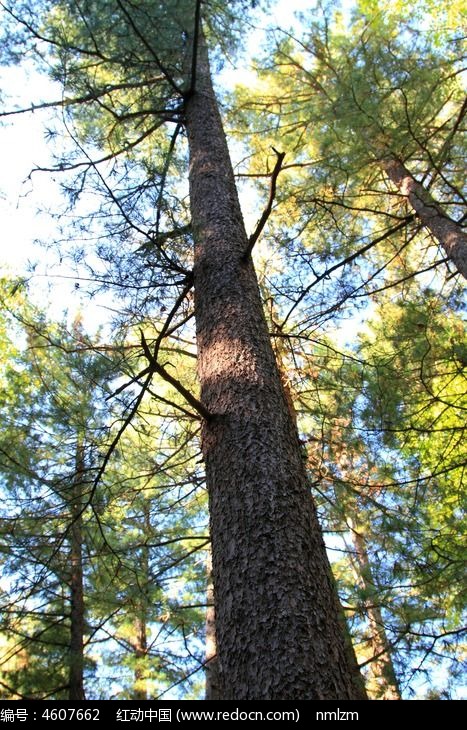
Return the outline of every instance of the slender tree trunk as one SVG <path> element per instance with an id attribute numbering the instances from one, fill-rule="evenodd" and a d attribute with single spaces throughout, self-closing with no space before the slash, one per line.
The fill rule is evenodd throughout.
<path id="1" fill-rule="evenodd" d="M 146 501 L 143 507 L 144 521 L 142 554 L 138 572 L 139 594 L 136 599 L 135 638 L 133 643 L 135 655 L 134 686 L 133 699 L 142 700 L 148 700 L 148 667 L 147 663 L 148 655 L 147 627 L 148 615 L 148 590 L 150 579 L 149 549 L 146 544 L 150 539 L 152 532 L 150 514 L 150 503 Z"/>
<path id="2" fill-rule="evenodd" d="M 392 661 L 392 653 L 390 644 L 385 631 L 381 610 L 378 604 L 378 591 L 374 581 L 364 535 L 362 530 L 354 525 L 349 518 L 348 522 L 351 529 L 352 539 L 355 550 L 353 554 L 357 565 L 357 578 L 367 597 L 365 601 L 365 610 L 369 624 L 371 652 L 374 658 L 371 665 L 372 680 L 369 684 L 369 692 L 374 688 L 373 694 L 379 699 L 386 700 L 401 700 L 400 690 Z"/>
<path id="3" fill-rule="evenodd" d="M 207 563 L 207 593 L 206 630 L 206 642 L 205 671 L 206 681 L 205 700 L 216 700 L 221 699 L 219 689 L 218 667 L 216 633 L 214 600 L 214 589 L 212 575 L 212 563 L 211 554 L 209 551 Z"/>
<path id="4" fill-rule="evenodd" d="M 460 225 L 449 217 L 422 184 L 417 181 L 401 161 L 391 156 L 380 161 L 381 166 L 398 189 L 406 198 L 419 217 L 423 225 L 428 228 L 441 245 L 447 256 L 463 276 L 467 279 L 467 235 Z"/>
<path id="5" fill-rule="evenodd" d="M 211 82 L 206 47 L 201 37 L 195 89 L 186 101 L 186 120 L 190 157 L 190 197 L 195 246 L 194 285 L 201 399 L 213 417 L 202 425 L 202 443 L 209 495 L 216 611 L 216 631 L 221 691 L 223 699 L 349 699 L 358 696 L 348 662 L 330 568 L 314 506 L 312 505 L 296 427 L 289 411 L 268 334 L 252 260 L 244 261 L 247 240 L 226 141 Z"/>
<path id="6" fill-rule="evenodd" d="M 145 664 L 148 649 L 147 642 L 147 629 L 145 615 L 136 617 L 135 626 L 135 638 L 134 647 L 136 663 L 134 674 L 135 681 L 134 686 L 133 699 L 138 700 L 148 700 L 147 683 L 147 671 Z"/>
<path id="7" fill-rule="evenodd" d="M 85 628 L 84 613 L 83 566 L 82 547 L 83 543 L 82 528 L 82 514 L 81 516 L 84 469 L 84 452 L 82 443 L 78 443 L 76 454 L 76 470 L 73 488 L 71 509 L 72 519 L 72 524 L 70 532 L 71 547 L 70 552 L 70 564 L 71 568 L 70 583 L 70 623 L 69 680 L 69 700 L 85 700 L 83 679 L 84 659 L 84 632 Z"/>

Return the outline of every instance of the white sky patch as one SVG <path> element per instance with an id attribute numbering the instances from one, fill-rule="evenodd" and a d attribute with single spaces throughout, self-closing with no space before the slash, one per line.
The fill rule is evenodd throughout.
<path id="1" fill-rule="evenodd" d="M 51 223 L 49 217 L 37 215 L 37 209 L 51 205 L 56 193 L 48 175 L 38 173 L 29 178 L 32 169 L 39 165 L 43 165 L 50 160 L 50 153 L 44 137 L 44 113 L 38 112 L 4 118 L 0 134 L 0 158 L 2 162 L 0 169 L 0 183 L 1 261 L 14 269 L 23 269 L 27 259 L 34 256 L 37 251 L 32 250 L 31 243 L 36 239 L 49 236 Z M 20 95 L 22 103 L 29 104 L 27 93 L 30 89 L 30 97 L 36 96 L 39 84 L 44 85 L 44 77 L 21 67 L 2 69 L 0 77 L 0 84 L 5 96 L 2 106 L 7 109 L 13 108 L 13 100 L 9 103 L 8 96 Z"/>
<path id="2" fill-rule="evenodd" d="M 33 264 L 35 266 L 30 291 L 35 303 L 42 309 L 46 308 L 50 317 L 60 319 L 66 311 L 70 320 L 74 319 L 77 309 L 83 314 L 86 329 L 93 331 L 107 316 L 102 307 L 96 306 L 83 294 L 74 287 L 77 279 L 74 271 L 58 262 L 58 249 L 51 244 L 59 237 L 58 221 L 50 215 L 64 208 L 64 200 L 59 187 L 61 173 L 42 172 L 36 168 L 54 167 L 52 156 L 53 145 L 47 139 L 47 129 L 57 127 L 56 110 L 38 109 L 36 111 L 3 117 L 0 129 L 0 222 L 1 241 L 0 252 L 0 275 L 30 277 Z M 41 101 L 59 101 L 62 93 L 60 84 L 55 83 L 28 64 L 0 69 L 0 87 L 2 91 L 2 110 L 10 110 L 39 105 Z M 63 149 L 64 139 L 62 135 L 58 144 Z M 49 244 L 52 250 L 45 249 Z"/>
<path id="3" fill-rule="evenodd" d="M 257 26 L 253 25 L 250 30 L 249 35 L 246 55 L 252 58 L 259 53 L 264 45 L 267 30 L 275 27 L 289 30 L 293 26 L 296 21 L 295 16 L 296 13 L 308 11 L 312 8 L 313 4 L 310 0 L 278 0 L 267 16 Z M 256 74 L 248 63 L 245 66 L 239 67 L 226 66 L 218 78 L 224 86 L 234 88 L 236 84 L 253 85 L 256 81 Z"/>

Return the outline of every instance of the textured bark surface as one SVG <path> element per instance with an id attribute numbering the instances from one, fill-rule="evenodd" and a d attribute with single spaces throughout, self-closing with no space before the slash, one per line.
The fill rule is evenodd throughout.
<path id="1" fill-rule="evenodd" d="M 314 508 L 311 501 L 297 431 L 286 402 L 263 314 L 256 277 L 251 260 L 242 261 L 248 244 L 222 124 L 210 80 L 206 48 L 200 42 L 196 90 L 186 102 L 186 123 L 190 154 L 190 196 L 195 245 L 194 284 L 201 398 L 214 417 L 203 425 L 203 447 L 210 504 L 213 571 L 216 601 L 216 630 L 220 680 L 223 699 L 344 699 L 358 696 L 348 664 L 328 560 Z"/>
<path id="2" fill-rule="evenodd" d="M 71 511 L 73 520 L 70 532 L 70 565 L 71 569 L 70 580 L 70 641 L 69 664 L 69 700 L 85 700 L 83 680 L 84 656 L 84 643 L 83 639 L 85 627 L 84 612 L 83 573 L 82 541 L 82 499 L 84 468 L 84 458 L 82 445 L 78 443 L 76 455 L 76 472 L 72 498 Z"/>
<path id="3" fill-rule="evenodd" d="M 467 235 L 458 223 L 449 218 L 424 187 L 411 174 L 402 162 L 394 158 L 381 160 L 381 165 L 391 180 L 397 187 L 401 194 L 405 196 L 425 227 L 429 229 L 445 251 L 446 255 L 452 262 L 460 273 L 467 279 Z"/>

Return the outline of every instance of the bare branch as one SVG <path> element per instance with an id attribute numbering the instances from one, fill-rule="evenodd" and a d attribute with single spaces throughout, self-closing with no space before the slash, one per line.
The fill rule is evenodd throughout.
<path id="1" fill-rule="evenodd" d="M 104 88 L 95 90 L 86 95 L 74 97 L 65 97 L 61 99 L 47 102 L 33 103 L 28 107 L 0 112 L 0 117 L 4 117 L 39 111 L 44 109 L 70 107 L 96 101 L 117 91 L 139 88 L 150 87 L 157 81 L 164 78 L 160 76 L 158 77 L 153 77 L 142 82 L 132 82 L 106 85 Z M 147 109 L 136 112 L 131 115 L 125 115 L 125 119 L 131 116 L 146 114 L 165 116 L 172 119 L 177 110 L 172 109 Z"/>
<path id="2" fill-rule="evenodd" d="M 272 206 L 274 201 L 276 192 L 277 178 L 282 168 L 282 163 L 286 153 L 284 152 L 279 152 L 274 148 L 272 148 L 277 157 L 276 163 L 271 175 L 270 191 L 267 205 L 259 221 L 255 230 L 248 240 L 248 246 L 245 252 L 243 259 L 246 263 L 251 255 L 253 248 L 261 233 L 267 221 L 272 210 Z"/>
<path id="3" fill-rule="evenodd" d="M 202 403 L 175 378 L 168 373 L 166 369 L 155 360 L 154 356 L 150 349 L 142 331 L 140 329 L 141 338 L 141 342 L 144 353 L 150 364 L 151 370 L 159 375 L 176 389 L 195 410 L 199 413 L 201 417 L 207 421 L 212 420 L 212 415 Z"/>
<path id="4" fill-rule="evenodd" d="M 352 254 L 331 267 L 321 274 L 317 276 L 315 280 L 303 290 L 287 314 L 279 329 L 283 329 L 291 315 L 296 308 L 307 295 L 312 288 L 322 280 L 328 277 L 332 273 L 338 269 L 353 261 L 359 256 L 365 253 L 370 249 L 400 230 L 407 226 L 408 223 L 415 219 L 415 215 L 412 214 L 407 216 L 397 225 L 387 230 L 382 234 Z"/>

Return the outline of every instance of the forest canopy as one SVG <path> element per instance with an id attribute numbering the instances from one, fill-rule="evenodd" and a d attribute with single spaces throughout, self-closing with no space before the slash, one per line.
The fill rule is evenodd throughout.
<path id="1" fill-rule="evenodd" d="M 6 270 L 0 281 L 0 561 L 0 699 L 449 699 L 461 697 L 465 652 L 465 448 L 467 343 L 464 320 L 467 253 L 465 178 L 465 11 L 461 2 L 361 0 L 341 4 L 322 2 L 294 17 L 283 13 L 283 3 L 204 0 L 72 0 L 3 0 L 0 63 L 49 79 L 47 90 L 0 97 L 3 132 L 24 118 L 41 118 L 50 156 L 45 164 L 32 164 L 28 186 L 60 185 L 61 196 L 51 214 L 51 237 L 38 243 L 29 271 Z M 66 310 L 60 316 L 38 292 L 38 281 L 71 281 Z"/>

